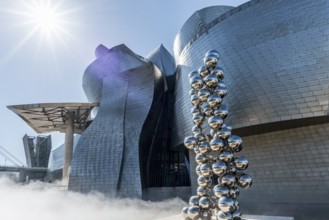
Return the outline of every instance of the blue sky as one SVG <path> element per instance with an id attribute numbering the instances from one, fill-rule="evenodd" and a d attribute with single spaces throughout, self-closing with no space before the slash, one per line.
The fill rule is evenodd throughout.
<path id="1" fill-rule="evenodd" d="M 247 0 L 142 0 L 137 1 L 127 0 L 67 0 L 63 1 L 57 0 L 0 0 L 0 73 L 1 77 L 0 84 L 0 144 L 14 154 L 25 163 L 22 139 L 23 135 L 37 135 L 22 119 L 7 109 L 6 105 L 50 102 L 83 102 L 87 101 L 81 86 L 84 69 L 94 60 L 94 49 L 101 43 L 109 47 L 124 43 L 136 53 L 145 56 L 156 47 L 162 43 L 171 52 L 175 35 L 183 24 L 195 11 L 208 6 L 217 5 L 225 5 L 238 6 Z M 36 10 L 40 5 L 49 3 L 51 11 L 56 5 L 56 28 L 52 28 L 35 14 L 41 12 Z M 63 142 L 63 134 L 52 133 L 53 149 Z M 0 156 L 0 164 L 4 164 L 4 159 Z"/>

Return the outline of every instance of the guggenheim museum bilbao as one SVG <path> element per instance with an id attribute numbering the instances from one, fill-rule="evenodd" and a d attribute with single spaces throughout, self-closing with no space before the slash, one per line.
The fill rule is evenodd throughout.
<path id="1" fill-rule="evenodd" d="M 242 136 L 244 149 L 243 154 L 249 158 L 250 164 L 248 173 L 253 177 L 254 183 L 252 188 L 243 192 L 239 202 L 264 207 L 274 204 L 281 204 L 276 211 L 289 207 L 304 207 L 302 205 L 329 206 L 329 121 L 328 110 L 329 88 L 329 2 L 325 0 L 253 0 L 237 7 L 223 6 L 212 6 L 197 11 L 185 22 L 174 41 L 174 57 L 162 46 L 154 50 L 145 58 L 136 54 L 123 44 L 109 49 L 102 45 L 96 48 L 96 59 L 87 68 L 83 76 L 83 88 L 90 102 L 99 104 L 93 109 L 95 117 L 83 130 L 73 152 L 69 175 L 69 189 L 84 192 L 97 191 L 112 196 L 132 197 L 156 200 L 178 196 L 186 199 L 197 189 L 195 154 L 186 150 L 183 144 L 184 138 L 191 135 L 192 122 L 190 110 L 192 106 L 189 95 L 190 86 L 188 74 L 203 65 L 204 54 L 214 48 L 222 55 L 218 64 L 225 70 L 224 80 L 229 94 L 223 103 L 230 109 L 227 120 L 233 129 L 232 133 Z M 50 165 L 53 174 L 61 166 L 54 166 L 56 159 L 61 158 L 64 150 L 59 149 L 52 151 Z"/>

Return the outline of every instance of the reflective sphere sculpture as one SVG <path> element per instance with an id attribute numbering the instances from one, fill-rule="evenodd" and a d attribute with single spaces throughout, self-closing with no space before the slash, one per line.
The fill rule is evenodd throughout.
<path id="1" fill-rule="evenodd" d="M 248 175 L 245 174 L 241 175 L 238 179 L 237 183 L 240 187 L 244 189 L 249 188 L 252 184 L 252 178 Z"/>
<path id="2" fill-rule="evenodd" d="M 226 171 L 227 167 L 225 163 L 221 161 L 219 161 L 213 164 L 212 165 L 212 169 L 213 173 L 219 176 L 224 174 Z"/>
<path id="3" fill-rule="evenodd" d="M 221 184 L 230 188 L 234 186 L 236 184 L 236 180 L 235 176 L 234 176 L 230 174 L 226 174 L 228 175 L 224 175 L 221 179 Z"/>
<path id="4" fill-rule="evenodd" d="M 188 209 L 188 217 L 193 220 L 196 220 L 200 215 L 200 211 L 199 206 L 190 206 Z"/>
<path id="5" fill-rule="evenodd" d="M 245 156 L 241 156 L 234 159 L 234 161 L 235 165 L 238 170 L 243 170 L 247 169 L 249 164 L 248 160 Z"/>
<path id="6" fill-rule="evenodd" d="M 226 197 L 223 197 L 219 198 L 218 202 L 218 206 L 222 212 L 226 213 L 234 211 L 235 207 L 234 204 L 234 200 L 230 198 Z"/>
<path id="7" fill-rule="evenodd" d="M 216 214 L 217 220 L 241 220 L 241 213 L 238 201 L 236 199 L 240 192 L 238 187 L 247 188 L 251 186 L 252 182 L 251 177 L 238 171 L 247 169 L 249 163 L 246 157 L 240 156 L 235 158 L 234 153 L 242 150 L 242 141 L 240 137 L 232 134 L 232 127 L 224 123 L 224 119 L 228 116 L 228 109 L 226 105 L 222 104 L 223 100 L 227 95 L 227 89 L 224 80 L 224 73 L 223 69 L 217 66 L 219 59 L 219 53 L 215 49 L 207 52 L 204 58 L 204 66 L 199 67 L 198 71 L 194 71 L 189 74 L 190 83 L 192 88 L 189 93 L 192 105 L 191 113 L 194 125 L 192 129 L 193 136 L 186 137 L 183 144 L 189 149 L 193 149 L 196 155 L 195 160 L 197 164 L 195 171 L 198 176 L 197 181 L 199 186 L 197 189 L 197 196 L 192 196 L 189 201 L 190 207 L 183 208 L 182 213 L 185 220 L 209 220 L 214 219 Z M 218 176 L 218 185 L 214 186 L 214 175 Z M 207 119 L 207 123 L 202 123 Z"/>
<path id="8" fill-rule="evenodd" d="M 198 142 L 196 138 L 192 136 L 188 136 L 190 137 L 186 137 L 184 140 L 184 144 L 186 148 L 190 149 L 194 149 L 196 146 Z"/>

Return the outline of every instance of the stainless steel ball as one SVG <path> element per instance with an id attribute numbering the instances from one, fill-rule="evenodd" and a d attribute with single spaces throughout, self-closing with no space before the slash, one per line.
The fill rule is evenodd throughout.
<path id="1" fill-rule="evenodd" d="M 213 114 L 213 110 L 210 106 L 206 104 L 206 106 L 205 104 L 202 108 L 203 115 L 204 114 L 209 117 L 210 116 Z"/>
<path id="2" fill-rule="evenodd" d="M 229 193 L 230 189 L 229 191 L 228 187 L 219 185 L 215 185 L 217 186 L 214 186 L 213 191 L 214 195 L 219 198 L 222 197 L 229 197 Z"/>
<path id="3" fill-rule="evenodd" d="M 193 123 L 196 125 L 202 125 L 200 124 L 204 121 L 204 117 L 203 114 L 199 113 L 197 113 L 192 116 L 193 120 Z"/>
<path id="4" fill-rule="evenodd" d="M 225 163 L 221 161 L 218 161 L 212 164 L 212 169 L 213 173 L 219 176 L 223 175 L 223 173 L 224 175 L 227 169 L 227 167 Z"/>
<path id="5" fill-rule="evenodd" d="M 211 75 L 212 74 L 216 75 L 219 79 L 223 80 L 224 78 L 224 72 L 222 68 L 217 66 L 218 67 L 216 67 L 211 71 Z"/>
<path id="6" fill-rule="evenodd" d="M 218 206 L 222 212 L 223 211 L 225 213 L 233 212 L 235 208 L 234 205 L 234 200 L 230 198 L 226 197 L 222 197 L 220 198 L 219 198 L 218 202 Z"/>
<path id="7" fill-rule="evenodd" d="M 221 151 L 223 150 L 225 145 L 223 140 L 219 138 L 213 138 L 210 143 L 210 146 L 211 150 L 216 151 Z"/>
<path id="8" fill-rule="evenodd" d="M 228 146 L 233 150 L 236 152 L 237 152 L 241 151 L 242 147 L 242 140 L 239 136 L 233 135 L 229 137 L 228 140 Z"/>
<path id="9" fill-rule="evenodd" d="M 204 141 L 202 141 L 199 145 L 199 149 L 201 153 L 206 153 L 210 151 L 210 146 L 208 142 Z"/>
<path id="10" fill-rule="evenodd" d="M 206 163 L 207 160 L 205 155 L 201 153 L 200 153 L 196 155 L 195 160 L 197 163 L 197 164 L 201 165 L 205 163 Z"/>
<path id="11" fill-rule="evenodd" d="M 241 220 L 241 216 L 242 214 L 240 210 L 235 210 L 232 214 L 232 216 L 233 220 Z"/>
<path id="12" fill-rule="evenodd" d="M 189 96 L 195 95 L 198 94 L 198 90 L 194 89 L 191 89 L 189 92 Z"/>
<path id="13" fill-rule="evenodd" d="M 186 148 L 190 149 L 194 149 L 197 145 L 198 141 L 195 137 L 191 136 L 189 136 L 184 139 L 184 144 Z"/>
<path id="14" fill-rule="evenodd" d="M 195 106 L 199 106 L 201 104 L 201 100 L 200 100 L 198 95 L 196 94 L 194 95 L 192 95 L 190 99 L 192 104 Z"/>
<path id="15" fill-rule="evenodd" d="M 196 154 L 197 154 L 201 153 L 199 147 L 197 146 L 193 149 L 195 153 Z"/>
<path id="16" fill-rule="evenodd" d="M 232 198 L 237 198 L 239 196 L 240 192 L 240 190 L 236 187 L 232 187 L 229 191 L 229 197 Z"/>
<path id="17" fill-rule="evenodd" d="M 220 183 L 221 181 L 221 184 L 230 188 L 234 186 L 236 184 L 236 180 L 235 176 L 230 174 L 227 174 L 222 177 Z"/>
<path id="18" fill-rule="evenodd" d="M 205 55 L 206 56 L 210 55 L 208 54 L 214 54 L 212 55 L 216 56 L 217 59 L 221 58 L 220 57 L 220 55 L 218 51 L 214 49 L 207 51 Z"/>
<path id="19" fill-rule="evenodd" d="M 194 137 L 198 140 L 197 141 L 201 142 L 202 141 L 207 141 L 208 140 L 206 135 L 203 133 L 196 133 L 195 135 L 194 133 Z"/>
<path id="20" fill-rule="evenodd" d="M 209 180 L 204 176 L 203 177 L 202 175 L 198 177 L 197 182 L 199 186 L 203 187 L 207 187 L 208 185 Z"/>
<path id="21" fill-rule="evenodd" d="M 223 124 L 224 123 L 222 118 L 219 116 L 212 116 L 208 119 L 208 123 L 211 128 L 221 128 Z"/>
<path id="22" fill-rule="evenodd" d="M 231 133 L 231 130 L 227 129 L 229 128 L 224 127 L 216 133 L 216 136 L 224 140 L 225 140 L 230 137 Z"/>
<path id="23" fill-rule="evenodd" d="M 239 186 L 244 189 L 249 188 L 252 184 L 252 179 L 249 175 L 245 174 L 244 174 L 240 176 L 237 181 L 238 186 Z"/>
<path id="24" fill-rule="evenodd" d="M 210 199 L 207 197 L 204 196 L 200 198 L 199 201 L 199 206 L 204 209 L 208 209 L 210 205 Z"/>
<path id="25" fill-rule="evenodd" d="M 245 156 L 241 156 L 234 159 L 234 161 L 235 165 L 238 170 L 243 170 L 247 169 L 249 164 L 248 160 Z"/>
<path id="26" fill-rule="evenodd" d="M 226 88 L 226 85 L 224 81 L 220 80 L 219 80 L 217 84 L 218 87 Z"/>
<path id="27" fill-rule="evenodd" d="M 232 218 L 232 214 L 230 213 L 225 213 L 222 211 L 218 211 L 216 215 L 217 219 L 218 220 L 233 220 Z"/>
<path id="28" fill-rule="evenodd" d="M 204 59 L 204 63 L 207 68 L 212 69 L 216 67 L 218 60 L 218 56 L 213 53 L 210 53 L 206 55 Z"/>
<path id="29" fill-rule="evenodd" d="M 208 194 L 208 191 L 204 188 L 199 186 L 197 189 L 197 195 L 202 196 L 204 196 Z"/>
<path id="30" fill-rule="evenodd" d="M 217 94 L 212 94 L 212 96 L 211 94 L 207 100 L 208 104 L 212 107 L 219 107 L 219 106 L 222 102 L 222 98 Z"/>
<path id="31" fill-rule="evenodd" d="M 230 162 L 232 163 L 227 163 L 227 173 L 234 174 L 235 174 L 237 170 L 235 165 L 234 162 Z"/>
<path id="32" fill-rule="evenodd" d="M 198 70 L 199 73 L 201 77 L 205 77 L 210 74 L 210 72 L 205 66 L 201 66 Z"/>
<path id="33" fill-rule="evenodd" d="M 202 78 L 199 76 L 195 76 L 191 78 L 190 79 L 190 83 L 192 88 L 195 89 L 200 89 L 202 88 L 204 83 L 203 82 Z"/>
<path id="34" fill-rule="evenodd" d="M 211 176 L 212 172 L 211 166 L 208 164 L 202 164 L 200 168 L 200 171 L 203 176 L 207 177 Z"/>
<path id="35" fill-rule="evenodd" d="M 181 213 L 184 219 L 187 219 L 188 217 L 188 207 L 183 207 L 181 211 Z"/>
<path id="36" fill-rule="evenodd" d="M 228 151 L 224 151 L 219 155 L 219 159 L 222 161 L 227 163 L 233 161 L 234 157 L 233 153 Z"/>
<path id="37" fill-rule="evenodd" d="M 197 71 L 193 71 L 189 73 L 189 78 L 193 78 L 194 77 L 199 76 L 199 72 Z"/>
<path id="38" fill-rule="evenodd" d="M 219 116 L 223 119 L 225 119 L 227 117 L 228 113 L 228 109 L 226 105 L 222 104 L 220 108 L 215 110 L 214 111 L 214 115 Z"/>
<path id="39" fill-rule="evenodd" d="M 189 200 L 189 205 L 192 206 L 194 205 L 197 206 L 199 205 L 199 196 L 191 196 Z"/>
<path id="40" fill-rule="evenodd" d="M 214 89 L 214 93 L 218 94 L 221 98 L 224 98 L 227 94 L 227 89 L 223 87 L 216 87 L 218 88 Z"/>
<path id="41" fill-rule="evenodd" d="M 202 128 L 196 125 L 194 127 L 193 125 L 192 132 L 193 134 L 202 133 Z"/>
<path id="42" fill-rule="evenodd" d="M 188 217 L 193 220 L 197 220 L 195 219 L 199 218 L 200 214 L 200 210 L 199 206 L 190 206 L 188 209 Z"/>
<path id="43" fill-rule="evenodd" d="M 211 74 L 207 75 L 204 79 L 204 83 L 210 88 L 216 87 L 217 86 L 218 80 L 217 76 L 213 74 Z"/>
<path id="44" fill-rule="evenodd" d="M 207 100 L 211 93 L 206 89 L 201 89 L 200 91 L 199 89 L 198 95 L 200 100 L 203 102 L 207 101 Z"/>
<path id="45" fill-rule="evenodd" d="M 194 107 L 191 108 L 191 114 L 193 115 L 199 113 L 200 114 L 201 113 L 199 108 L 194 106 Z"/>

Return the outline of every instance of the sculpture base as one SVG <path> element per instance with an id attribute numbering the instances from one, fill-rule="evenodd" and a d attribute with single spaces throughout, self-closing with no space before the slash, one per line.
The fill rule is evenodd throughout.
<path id="1" fill-rule="evenodd" d="M 243 215 L 241 220 L 294 220 L 294 217 L 275 216 L 270 216 L 258 215 Z M 164 218 L 158 219 L 156 220 L 184 220 L 184 218 L 180 215 L 172 215 L 174 216 L 169 216 Z"/>

